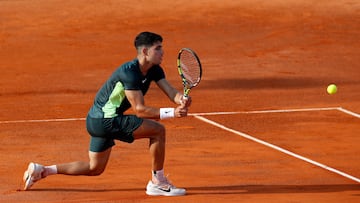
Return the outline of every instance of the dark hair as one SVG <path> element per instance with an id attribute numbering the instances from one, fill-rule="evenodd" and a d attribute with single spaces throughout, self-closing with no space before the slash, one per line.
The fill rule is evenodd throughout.
<path id="1" fill-rule="evenodd" d="M 140 47 L 141 46 L 152 46 L 155 42 L 159 41 L 162 42 L 163 40 L 161 36 L 157 34 L 149 32 L 141 32 L 141 33 L 137 35 L 134 41 L 134 44 L 136 49 Z"/>

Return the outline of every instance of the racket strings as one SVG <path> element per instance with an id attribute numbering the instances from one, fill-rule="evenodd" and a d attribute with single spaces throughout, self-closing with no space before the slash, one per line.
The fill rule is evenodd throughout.
<path id="1" fill-rule="evenodd" d="M 180 59 L 180 66 L 182 70 L 182 73 L 187 83 L 188 83 L 192 86 L 196 85 L 199 81 L 200 80 L 201 72 L 199 67 L 200 65 L 198 61 L 194 55 L 188 52 L 182 52 Z"/>

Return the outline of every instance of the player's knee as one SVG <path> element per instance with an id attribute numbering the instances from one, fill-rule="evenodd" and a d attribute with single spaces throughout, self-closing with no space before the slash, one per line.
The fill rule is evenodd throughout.
<path id="1" fill-rule="evenodd" d="M 143 126 L 142 130 L 137 136 L 141 138 L 149 138 L 153 140 L 163 140 L 165 137 L 165 126 L 162 124 L 158 122 L 150 120 L 144 120 Z"/>
<path id="2" fill-rule="evenodd" d="M 157 123 L 156 130 L 156 134 L 158 134 L 160 136 L 164 136 L 165 134 L 165 130 L 166 132 L 164 125 L 160 123 Z"/>
<path id="3" fill-rule="evenodd" d="M 89 171 L 89 174 L 87 175 L 92 176 L 97 176 L 101 175 L 104 171 L 105 168 L 103 167 L 91 167 Z"/>
<path id="4" fill-rule="evenodd" d="M 158 128 L 158 134 L 161 136 L 165 136 L 166 129 L 165 129 L 164 125 L 160 124 Z"/>
<path id="5" fill-rule="evenodd" d="M 157 132 L 155 136 L 157 140 L 162 141 L 160 142 L 165 142 L 165 137 L 166 131 L 164 126 L 160 124 L 158 128 L 157 127 Z"/>
<path id="6" fill-rule="evenodd" d="M 165 129 L 164 125 L 158 122 L 152 122 L 151 124 L 151 128 L 149 128 L 149 133 L 154 134 L 152 135 L 163 136 L 165 135 Z"/>
<path id="7" fill-rule="evenodd" d="M 92 176 L 98 176 L 102 174 L 103 173 L 103 169 L 102 171 L 96 170 L 90 170 L 90 173 L 87 175 Z"/>
<path id="8" fill-rule="evenodd" d="M 163 142 L 165 141 L 165 127 L 160 123 L 155 122 L 151 124 L 152 126 L 147 133 L 149 134 L 149 138 L 154 141 L 158 141 Z"/>

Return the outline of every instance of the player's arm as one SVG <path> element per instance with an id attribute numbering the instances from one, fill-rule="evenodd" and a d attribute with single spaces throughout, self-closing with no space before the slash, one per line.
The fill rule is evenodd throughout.
<path id="1" fill-rule="evenodd" d="M 125 90 L 125 94 L 132 107 L 133 110 L 138 117 L 146 118 L 150 118 L 154 119 L 159 118 L 159 109 L 151 107 L 145 106 L 144 102 L 144 98 L 142 92 L 139 90 Z"/>
<path id="2" fill-rule="evenodd" d="M 133 110 L 138 117 L 144 118 L 155 119 L 159 119 L 161 110 L 163 111 L 163 113 L 168 111 L 167 108 L 158 108 L 147 106 L 146 106 L 144 102 L 144 98 L 142 92 L 139 90 L 125 90 L 125 94 L 131 105 Z M 187 115 L 187 109 L 182 108 L 178 107 L 179 108 L 174 108 L 172 112 L 171 111 L 172 115 L 169 115 L 168 118 L 175 117 L 183 117 Z"/>
<path id="3" fill-rule="evenodd" d="M 180 105 L 184 105 L 185 107 L 189 107 L 191 104 L 191 97 L 189 97 L 185 100 L 182 93 L 181 93 L 176 89 L 165 79 L 162 79 L 158 81 L 157 84 L 162 91 L 166 94 L 168 98 L 176 104 Z"/>

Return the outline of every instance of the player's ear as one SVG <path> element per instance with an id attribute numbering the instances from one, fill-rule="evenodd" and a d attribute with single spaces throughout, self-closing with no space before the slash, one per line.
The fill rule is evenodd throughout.
<path id="1" fill-rule="evenodd" d="M 145 46 L 144 45 L 141 49 L 141 51 L 144 56 L 148 56 L 148 48 Z"/>

